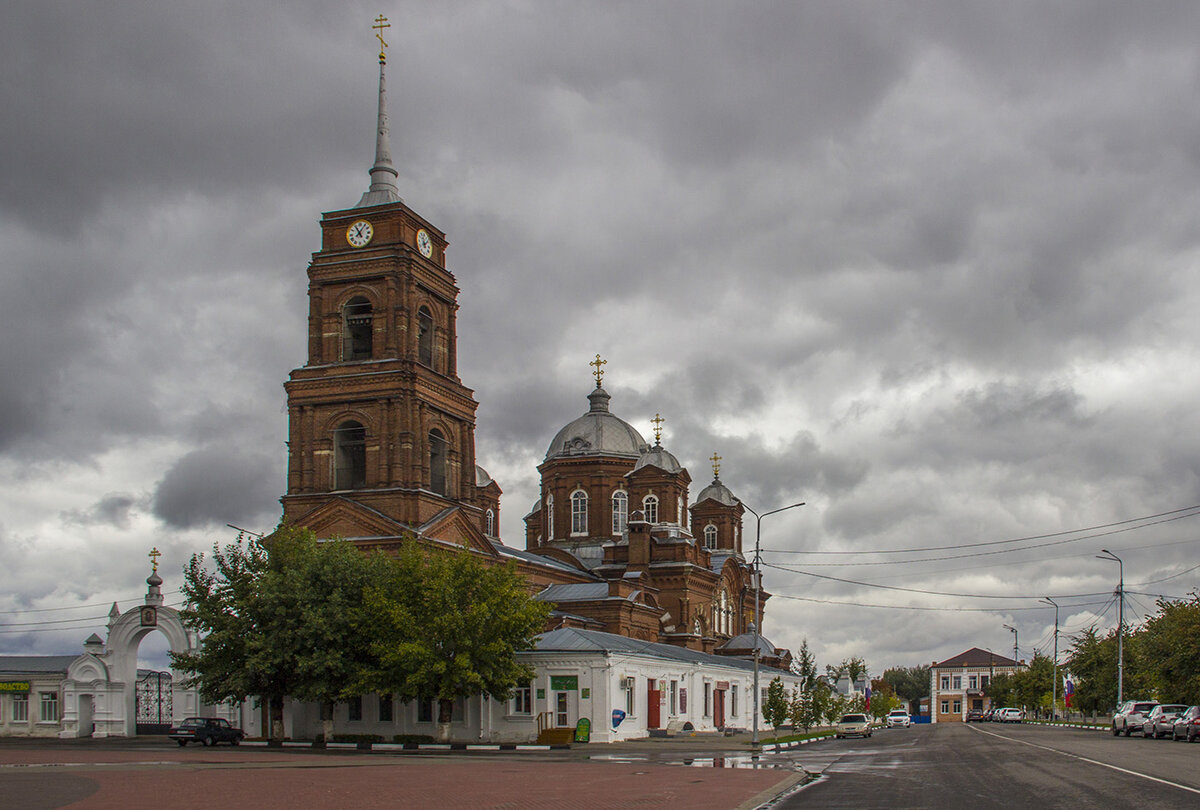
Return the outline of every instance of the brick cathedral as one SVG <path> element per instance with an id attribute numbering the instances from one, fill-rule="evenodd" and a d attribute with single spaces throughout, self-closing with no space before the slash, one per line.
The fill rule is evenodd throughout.
<path id="1" fill-rule="evenodd" d="M 752 656 L 753 572 L 742 552 L 742 506 L 720 479 L 714 454 L 713 481 L 689 504 L 690 473 L 662 444 L 659 420 L 653 445 L 611 410 L 600 357 L 593 360 L 595 387 L 587 395 L 587 411 L 555 433 L 540 467 L 541 495 L 525 518 L 525 549 L 506 545 L 498 535 L 501 487 L 478 465 L 475 452 L 476 399 L 458 376 L 456 330 L 459 288 L 446 263 L 447 235 L 401 200 L 390 153 L 384 55 L 381 49 L 376 150 L 369 188 L 354 206 L 323 214 L 321 247 L 309 264 L 308 360 L 285 382 L 289 416 L 288 493 L 282 498 L 284 522 L 310 527 L 321 538 L 343 537 L 365 548 L 387 548 L 412 540 L 452 548 L 498 563 L 512 561 L 540 598 L 555 604 L 550 627 L 574 626 L 716 653 Z M 763 663 L 786 664 L 789 655 L 760 640 Z"/>

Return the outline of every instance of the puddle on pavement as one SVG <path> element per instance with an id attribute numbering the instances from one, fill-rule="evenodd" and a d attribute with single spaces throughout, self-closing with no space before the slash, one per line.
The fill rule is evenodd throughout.
<path id="1" fill-rule="evenodd" d="M 651 762 L 657 764 L 702 768 L 774 769 L 783 769 L 794 770 L 795 766 L 787 761 L 769 757 L 748 755 L 681 757 L 677 755 L 663 755 L 659 756 L 620 754 L 600 754 L 587 757 L 591 760 L 625 763 Z"/>

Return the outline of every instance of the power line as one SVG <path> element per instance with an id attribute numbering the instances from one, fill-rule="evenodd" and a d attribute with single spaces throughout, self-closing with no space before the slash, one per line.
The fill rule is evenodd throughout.
<path id="1" fill-rule="evenodd" d="M 51 632 L 64 630 L 83 629 L 82 627 L 64 627 L 60 625 L 93 623 L 109 619 L 108 614 L 103 616 L 83 617 L 72 619 L 52 620 L 21 623 L 13 623 L 0 625 L 0 634 L 14 634 L 44 632 Z M 166 605 L 166 607 L 177 608 L 185 604 L 185 601 Z M 9 629 L 11 628 L 43 628 L 41 629 Z"/>
<path id="2" fill-rule="evenodd" d="M 1015 548 L 913 559 L 841 563 L 804 563 L 810 567 L 837 567 L 895 565 L 999 555 L 1078 542 L 1083 540 L 1104 537 L 1200 515 L 1200 511 L 1135 526 L 1041 543 Z M 891 552 L 809 552 L 793 550 L 771 549 L 762 549 L 762 553 L 799 554 L 858 554 L 881 553 L 910 553 L 915 550 L 902 550 Z M 1023 538 L 1016 540 L 966 545 L 961 548 L 983 545 L 993 545 L 1038 538 Z M 1074 532 L 1063 532 L 1056 535 L 1042 535 L 1041 537 L 1057 536 Z"/>
<path id="3" fill-rule="evenodd" d="M 815 602 L 822 605 L 847 605 L 853 607 L 882 607 L 897 611 L 925 611 L 967 613 L 1003 613 L 1017 611 L 1036 611 L 1045 610 L 1045 607 L 1010 607 L 1006 606 L 986 607 L 931 607 L 919 605 L 875 605 L 868 602 L 856 602 L 837 599 L 816 599 L 811 596 L 793 596 L 789 594 L 772 594 L 772 599 L 789 599 L 805 602 Z M 1063 605 L 1063 607 L 1083 607 L 1093 605 L 1104 605 L 1105 602 L 1095 601 L 1093 602 L 1075 602 L 1071 605 Z"/>
<path id="4" fill-rule="evenodd" d="M 66 607 L 19 610 L 0 610 L 0 615 L 9 615 L 54 612 L 58 612 L 96 607 L 103 607 L 116 602 L 124 601 L 128 603 L 144 598 L 144 594 L 139 594 L 138 596 L 101 603 L 96 603 Z M 170 595 L 180 593 L 180 589 L 179 590 L 163 591 L 163 595 Z"/>
<path id="5" fill-rule="evenodd" d="M 955 592 L 945 592 L 886 585 L 852 580 L 820 574 L 768 563 L 763 563 L 766 567 L 826 580 L 867 587 L 930 595 L 949 596 L 964 598 L 1021 599 L 1038 599 L 1043 598 L 1044 594 L 1013 595 L 988 594 L 975 594 Z M 1060 598 L 1080 598 L 1105 595 L 1108 591 L 1056 595 Z"/>
<path id="6" fill-rule="evenodd" d="M 1193 512 L 1188 515 L 1181 515 L 1171 520 L 1200 515 L 1200 504 L 1126 520 L 1076 529 L 998 541 L 991 541 L 931 547 L 919 547 L 908 549 L 881 549 L 862 551 L 802 551 L 778 549 L 762 549 L 762 551 L 772 551 L 776 553 L 793 553 L 817 555 L 854 555 L 896 553 L 916 553 L 928 551 L 939 551 L 1018 543 L 1033 540 L 1045 539 L 1135 523 L 1139 523 L 1170 515 L 1177 515 L 1182 512 Z M 1158 525 L 1155 523 L 1148 523 L 1145 525 Z M 1139 526 L 1129 529 L 1143 528 Z"/>

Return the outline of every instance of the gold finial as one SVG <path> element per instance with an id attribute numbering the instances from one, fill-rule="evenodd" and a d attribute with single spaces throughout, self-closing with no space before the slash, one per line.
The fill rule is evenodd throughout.
<path id="1" fill-rule="evenodd" d="M 158 557 L 162 556 L 161 552 L 155 547 L 148 554 L 152 561 L 153 568 L 152 573 L 157 574 Z"/>
<path id="2" fill-rule="evenodd" d="M 709 459 L 712 463 L 712 467 L 715 479 L 719 478 L 720 462 L 723 458 L 714 452 L 713 456 Z"/>
<path id="3" fill-rule="evenodd" d="M 601 387 L 602 380 L 604 372 L 601 367 L 607 364 L 606 360 L 601 359 L 601 355 L 597 354 L 594 361 L 590 362 L 589 365 L 594 367 L 593 375 L 595 376 L 597 389 Z"/>
<path id="4" fill-rule="evenodd" d="M 662 426 L 665 420 L 656 412 L 656 416 L 650 420 L 655 426 L 654 429 L 654 433 L 656 441 L 656 445 L 660 444 L 661 440 Z"/>
<path id="5" fill-rule="evenodd" d="M 383 30 L 390 27 L 388 19 L 381 14 L 376 19 L 372 28 L 377 31 L 376 36 L 380 43 L 380 48 L 379 60 L 382 65 L 386 62 L 386 57 L 384 49 L 388 46 L 383 37 Z"/>

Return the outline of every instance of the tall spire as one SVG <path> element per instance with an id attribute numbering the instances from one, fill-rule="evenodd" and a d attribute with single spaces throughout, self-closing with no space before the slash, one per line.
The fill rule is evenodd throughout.
<path id="1" fill-rule="evenodd" d="M 398 174 L 391 161 L 388 121 L 386 106 L 386 87 L 385 74 L 386 58 L 385 49 L 387 45 L 383 38 L 383 30 L 391 26 L 386 17 L 380 15 L 372 26 L 380 43 L 379 63 L 380 67 L 377 136 L 375 162 L 370 171 L 371 183 L 368 191 L 364 193 L 355 207 L 363 207 L 395 202 L 402 202 L 396 182 Z"/>

